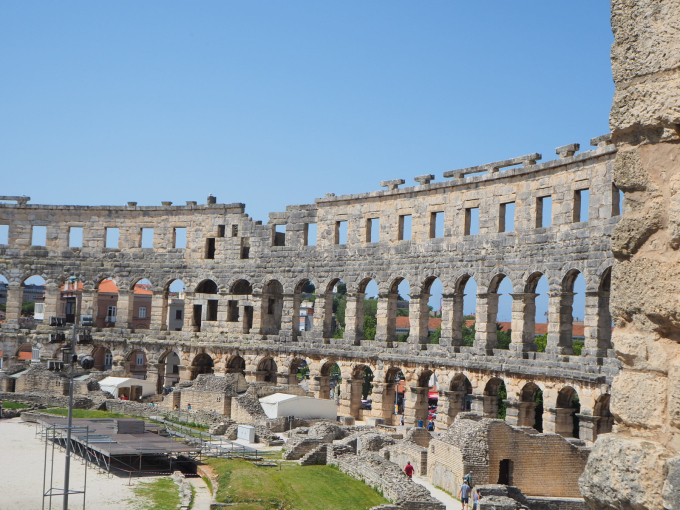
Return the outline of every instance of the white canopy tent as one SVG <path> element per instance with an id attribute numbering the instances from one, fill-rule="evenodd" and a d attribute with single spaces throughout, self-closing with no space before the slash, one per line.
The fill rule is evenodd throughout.
<path id="1" fill-rule="evenodd" d="M 130 388 L 133 386 L 137 386 L 142 388 L 142 397 L 149 396 L 156 394 L 156 382 L 141 379 L 131 378 L 113 377 L 109 376 L 99 382 L 100 389 L 109 392 L 117 398 L 123 394 L 128 395 L 130 394 Z M 121 393 L 121 389 L 124 391 Z"/>
<path id="2" fill-rule="evenodd" d="M 280 393 L 276 393 L 260 399 L 259 400 L 263 409 L 268 418 L 291 417 L 306 419 L 319 419 L 336 420 L 337 416 L 337 406 L 335 402 L 331 400 L 307 397 Z"/>

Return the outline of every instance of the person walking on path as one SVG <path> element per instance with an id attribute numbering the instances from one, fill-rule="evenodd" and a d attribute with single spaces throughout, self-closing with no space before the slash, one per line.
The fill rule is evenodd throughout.
<path id="1" fill-rule="evenodd" d="M 459 491 L 458 496 L 460 498 L 462 506 L 462 510 L 469 510 L 469 498 L 471 490 L 470 486 L 464 481 Z"/>
<path id="2" fill-rule="evenodd" d="M 464 475 L 463 480 L 471 489 L 473 487 L 472 478 L 472 476 L 473 472 L 471 471 L 466 475 Z"/>
<path id="3" fill-rule="evenodd" d="M 479 508 L 479 500 L 481 497 L 478 491 L 479 490 L 474 490 L 473 495 L 473 510 L 478 510 Z"/>
<path id="4" fill-rule="evenodd" d="M 404 470 L 406 474 L 409 478 L 412 478 L 413 476 L 414 469 L 410 462 L 407 462 L 407 465 L 406 465 Z"/>

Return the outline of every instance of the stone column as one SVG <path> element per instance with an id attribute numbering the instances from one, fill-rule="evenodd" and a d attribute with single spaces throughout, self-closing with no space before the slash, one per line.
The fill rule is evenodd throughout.
<path id="1" fill-rule="evenodd" d="M 21 314 L 21 309 L 23 298 L 23 286 L 15 283 L 9 283 L 7 289 L 6 316 L 6 324 L 18 325 Z"/>
<path id="2" fill-rule="evenodd" d="M 429 344 L 428 334 L 429 318 L 429 310 L 428 301 L 431 294 L 423 293 L 419 295 L 412 296 L 409 305 L 410 330 L 408 342 L 412 344 Z"/>
<path id="3" fill-rule="evenodd" d="M 132 310 L 133 306 L 134 292 L 126 289 L 119 288 L 118 294 L 116 328 L 132 328 Z"/>
<path id="4" fill-rule="evenodd" d="M 297 306 L 297 313 L 295 313 L 295 294 L 283 294 L 280 299 L 282 300 L 282 306 L 280 328 L 278 333 L 281 339 L 289 341 L 296 340 L 300 333 L 299 330 L 299 301 L 300 295 L 297 294 L 298 303 Z"/>
<path id="5" fill-rule="evenodd" d="M 380 293 L 378 301 L 376 319 L 376 334 L 375 341 L 385 342 L 389 345 L 396 341 L 396 312 L 397 294 L 385 293 Z"/>
<path id="6" fill-rule="evenodd" d="M 286 385 L 293 384 L 295 383 L 291 383 L 291 375 L 295 378 L 295 375 L 281 372 L 276 374 L 276 383 L 279 385 Z"/>
<path id="7" fill-rule="evenodd" d="M 166 292 L 162 290 L 157 290 L 155 288 L 152 295 L 150 323 L 150 329 L 158 331 L 160 330 L 165 331 L 167 330 L 168 307 L 168 297 Z"/>
<path id="8" fill-rule="evenodd" d="M 316 336 L 321 336 L 324 338 L 330 338 L 332 335 L 332 308 L 334 295 L 331 293 L 326 293 L 324 294 L 317 294 L 314 310 L 314 317 L 313 330 Z"/>
<path id="9" fill-rule="evenodd" d="M 194 332 L 198 331 L 198 327 L 194 326 L 194 311 L 193 307 L 195 294 L 192 292 L 185 292 L 185 296 L 184 301 L 185 304 L 184 309 L 184 319 L 182 331 L 189 332 Z"/>
<path id="10" fill-rule="evenodd" d="M 506 422 L 511 425 L 521 427 L 533 427 L 535 423 L 535 408 L 536 404 L 533 402 L 525 402 L 510 400 L 506 400 L 507 407 L 506 414 Z"/>
<path id="11" fill-rule="evenodd" d="M 347 302 L 345 314 L 345 329 L 343 338 L 351 344 L 356 345 L 360 345 L 360 342 L 363 338 L 363 321 L 364 317 L 363 302 L 365 295 L 364 293 L 357 293 L 351 294 L 347 293 Z"/>
<path id="12" fill-rule="evenodd" d="M 485 411 L 485 402 L 484 395 L 472 394 L 468 396 L 470 396 L 471 402 L 471 411 L 483 416 Z"/>
<path id="13" fill-rule="evenodd" d="M 534 342 L 535 336 L 535 316 L 536 310 L 535 299 L 538 294 L 532 293 L 511 293 L 513 299 L 512 306 L 512 340 L 510 346 L 510 351 L 516 355 L 521 356 L 521 353 L 528 352 L 537 350 Z"/>
<path id="14" fill-rule="evenodd" d="M 94 289 L 84 287 L 82 291 L 81 301 L 82 303 L 80 309 L 82 315 L 91 315 L 96 325 L 96 321 L 98 312 L 98 292 Z"/>
<path id="15" fill-rule="evenodd" d="M 314 393 L 315 398 L 324 399 L 330 399 L 330 376 L 311 376 L 310 379 L 310 391 Z"/>
<path id="16" fill-rule="evenodd" d="M 156 387 L 156 393 L 158 394 L 162 393 L 162 388 L 165 365 L 163 364 L 147 362 L 146 380 L 155 383 Z"/>
<path id="17" fill-rule="evenodd" d="M 456 306 L 457 302 L 456 298 L 457 294 L 442 294 L 442 308 L 440 345 L 446 346 L 457 345 L 461 345 L 462 341 L 462 332 L 455 338 L 460 338 L 460 343 L 453 343 L 455 325 L 458 326 L 459 332 L 461 328 L 462 312 L 459 319 L 456 314 L 457 310 Z"/>
<path id="18" fill-rule="evenodd" d="M 61 294 L 60 287 L 55 284 L 46 284 L 46 288 L 44 296 L 45 309 L 44 312 L 44 324 L 49 324 L 50 317 L 54 317 L 59 316 L 59 305 Z"/>
<path id="19" fill-rule="evenodd" d="M 390 404 L 389 399 L 385 401 L 385 391 L 388 384 L 374 381 L 371 384 L 373 385 L 372 392 L 369 397 L 372 401 L 371 410 L 368 414 L 375 417 L 384 418 L 385 411 L 389 411 Z M 391 406 L 392 414 L 394 411 L 394 402 Z M 388 424 L 392 422 L 385 419 Z"/>
<path id="20" fill-rule="evenodd" d="M 567 438 L 574 437 L 573 432 L 574 429 L 573 416 L 576 410 L 572 408 L 551 408 L 546 410 L 548 413 L 548 421 L 545 420 L 545 413 L 544 416 L 544 429 L 546 432 L 550 431 Z"/>
<path id="21" fill-rule="evenodd" d="M 607 357 L 607 349 L 611 349 L 611 315 L 609 311 L 609 292 L 601 291 L 587 291 L 586 296 L 584 326 L 585 343 L 582 353 L 584 355 L 596 357 Z"/>
<path id="22" fill-rule="evenodd" d="M 441 432 L 447 429 L 453 424 L 456 416 L 461 410 L 463 406 L 463 400 L 465 396 L 465 391 L 450 391 L 440 390 L 437 411 L 437 418 L 435 423 L 436 431 Z"/>
<path id="23" fill-rule="evenodd" d="M 579 439 L 585 440 L 588 445 L 592 445 L 595 441 L 597 437 L 597 428 L 599 417 L 590 415 L 577 414 L 579 421 Z"/>
<path id="24" fill-rule="evenodd" d="M 492 350 L 498 346 L 496 331 L 496 321 L 499 295 L 496 293 L 477 294 L 476 331 L 474 346 L 477 351 L 481 354 L 493 355 Z"/>
<path id="25" fill-rule="evenodd" d="M 407 426 L 418 426 L 418 421 L 422 420 L 425 427 L 427 426 L 428 418 L 428 406 L 429 388 L 425 387 L 410 386 L 407 391 L 404 414 L 405 424 Z"/>
<path id="26" fill-rule="evenodd" d="M 546 352 L 552 354 L 564 355 L 573 354 L 572 342 L 573 316 L 572 318 L 573 311 L 572 307 L 574 294 L 573 292 L 552 291 L 548 293 L 549 299 L 549 315 L 548 334 Z"/>
<path id="27" fill-rule="evenodd" d="M 189 366 L 184 365 L 180 365 L 178 366 L 179 372 L 179 379 L 178 383 L 189 381 L 191 380 L 191 376 L 192 374 Z"/>
<path id="28" fill-rule="evenodd" d="M 373 395 L 379 392 L 381 394 L 379 412 L 378 416 L 383 418 L 388 425 L 395 425 L 394 420 L 396 404 L 396 380 L 384 383 L 378 383 L 379 387 L 374 381 Z M 377 409 L 374 400 L 373 408 Z"/>

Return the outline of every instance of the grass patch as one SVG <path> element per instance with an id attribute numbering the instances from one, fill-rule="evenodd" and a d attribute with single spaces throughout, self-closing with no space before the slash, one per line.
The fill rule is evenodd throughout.
<path id="1" fill-rule="evenodd" d="M 127 415 L 108 411 L 92 410 L 74 409 L 72 414 L 73 418 L 124 418 L 128 417 Z M 48 414 L 67 417 L 69 411 L 65 408 L 53 408 L 41 411 Z"/>
<path id="2" fill-rule="evenodd" d="M 5 409 L 21 409 L 28 408 L 31 407 L 25 404 L 14 402 L 3 401 L 2 404 L 2 408 Z"/>
<path id="3" fill-rule="evenodd" d="M 234 508 L 240 510 L 293 510 L 297 509 L 314 510 L 364 510 L 388 502 L 370 487 L 328 466 L 301 466 L 291 463 L 285 463 L 280 468 L 268 468 L 258 467 L 244 460 L 211 459 L 207 461 L 220 479 L 216 501 L 224 503 L 239 503 Z"/>
<path id="4" fill-rule="evenodd" d="M 209 477 L 205 476 L 200 477 L 203 479 L 207 486 L 211 495 L 213 495 L 213 488 L 212 481 Z"/>
<path id="5" fill-rule="evenodd" d="M 180 503 L 180 499 L 178 487 L 172 479 L 168 477 L 164 477 L 148 482 L 141 482 L 133 489 L 138 499 L 135 503 L 135 508 L 141 510 L 173 510 L 177 508 Z"/>
<path id="6" fill-rule="evenodd" d="M 164 419 L 169 422 L 183 426 L 196 429 L 202 431 L 207 431 L 211 428 L 209 425 L 193 422 L 194 421 L 189 422 L 180 420 L 171 416 L 165 415 Z"/>

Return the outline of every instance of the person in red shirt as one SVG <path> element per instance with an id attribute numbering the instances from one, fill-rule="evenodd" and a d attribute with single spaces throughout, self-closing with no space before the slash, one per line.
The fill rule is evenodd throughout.
<path id="1" fill-rule="evenodd" d="M 414 470 L 413 466 L 409 463 L 411 462 L 407 462 L 407 465 L 406 465 L 404 470 L 405 472 L 409 478 L 412 478 Z"/>

